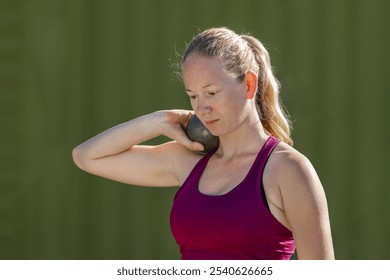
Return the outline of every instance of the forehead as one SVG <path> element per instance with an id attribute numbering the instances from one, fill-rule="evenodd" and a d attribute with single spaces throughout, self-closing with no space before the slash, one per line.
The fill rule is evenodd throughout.
<path id="1" fill-rule="evenodd" d="M 215 82 L 226 79 L 230 76 L 225 70 L 222 62 L 218 58 L 214 57 L 209 57 L 194 53 L 188 56 L 184 62 L 182 68 L 183 75 L 183 79 L 185 84 L 196 82 L 208 82 L 213 81 Z"/>
<path id="2" fill-rule="evenodd" d="M 211 68 L 209 67 L 223 68 L 223 65 L 219 58 L 213 57 L 211 57 L 196 53 L 191 53 L 193 54 L 188 55 L 183 64 L 183 71 L 188 68 L 191 67 L 191 68 L 196 67 L 204 67 Z"/>

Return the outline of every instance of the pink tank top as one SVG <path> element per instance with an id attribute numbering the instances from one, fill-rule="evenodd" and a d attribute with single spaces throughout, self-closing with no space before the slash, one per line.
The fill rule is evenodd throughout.
<path id="1" fill-rule="evenodd" d="M 170 220 L 171 229 L 174 237 L 180 248 L 182 259 L 217 259 L 222 260 L 237 259 L 289 259 L 294 252 L 295 246 L 291 231 L 281 224 L 271 213 L 265 198 L 262 181 L 262 174 L 267 161 L 274 147 L 278 144 L 279 140 L 271 136 L 267 140 L 258 154 L 250 170 L 242 182 L 231 191 L 223 195 L 212 196 L 201 193 L 198 188 L 198 183 L 208 161 L 215 151 L 204 156 L 195 166 L 186 180 L 176 194 L 171 211 Z"/>

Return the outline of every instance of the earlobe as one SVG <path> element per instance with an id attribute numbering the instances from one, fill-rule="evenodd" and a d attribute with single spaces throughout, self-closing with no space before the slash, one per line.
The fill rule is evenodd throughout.
<path id="1" fill-rule="evenodd" d="M 248 99 L 252 99 L 255 97 L 257 90 L 258 85 L 257 80 L 257 76 L 254 72 L 250 71 L 246 74 L 245 78 L 246 88 L 246 98 Z"/>

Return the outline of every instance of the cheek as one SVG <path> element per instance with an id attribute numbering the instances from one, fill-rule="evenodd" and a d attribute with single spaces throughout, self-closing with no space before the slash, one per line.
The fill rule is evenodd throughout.
<path id="1" fill-rule="evenodd" d="M 226 100 L 228 104 L 233 110 L 234 107 L 234 110 L 241 110 L 245 105 L 245 104 L 247 101 L 245 93 L 245 90 L 242 90 L 242 88 L 236 88 L 236 89 L 231 91 L 228 96 L 227 100 Z"/>
<path id="2" fill-rule="evenodd" d="M 193 111 L 194 110 L 195 112 L 196 106 L 196 100 L 190 99 L 190 105 Z"/>

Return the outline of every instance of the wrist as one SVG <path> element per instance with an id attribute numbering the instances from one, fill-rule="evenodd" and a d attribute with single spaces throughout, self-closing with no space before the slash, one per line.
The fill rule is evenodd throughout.
<path id="1" fill-rule="evenodd" d="M 164 135 L 164 127 L 168 120 L 168 112 L 164 110 L 159 110 L 161 111 L 156 111 L 150 114 L 151 120 L 150 118 L 150 123 L 154 128 L 154 129 L 158 135 Z"/>

